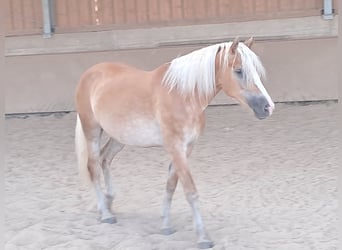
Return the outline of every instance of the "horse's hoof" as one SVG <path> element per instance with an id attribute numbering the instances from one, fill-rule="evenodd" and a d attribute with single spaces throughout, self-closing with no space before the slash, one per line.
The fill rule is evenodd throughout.
<path id="1" fill-rule="evenodd" d="M 161 230 L 161 234 L 166 235 L 170 235 L 176 232 L 176 230 L 172 228 L 162 228 Z"/>
<path id="2" fill-rule="evenodd" d="M 212 248 L 214 247 L 214 243 L 211 241 L 202 241 L 204 242 L 199 242 L 197 245 L 199 249 L 205 249 Z"/>
<path id="3" fill-rule="evenodd" d="M 102 223 L 113 224 L 117 223 L 117 221 L 115 217 L 107 217 L 109 218 L 101 219 L 101 221 Z"/>

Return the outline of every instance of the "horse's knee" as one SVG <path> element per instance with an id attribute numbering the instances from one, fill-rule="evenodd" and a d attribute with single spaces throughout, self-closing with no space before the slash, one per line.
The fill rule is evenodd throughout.
<path id="1" fill-rule="evenodd" d="M 182 184 L 185 194 L 190 194 L 197 193 L 197 190 L 194 182 L 190 172 L 188 169 L 183 168 L 176 172 Z"/>
<path id="2" fill-rule="evenodd" d="M 167 181 L 167 183 L 166 188 L 167 192 L 173 193 L 175 190 L 177 186 L 178 180 L 178 176 L 176 176 L 175 174 L 171 176 L 170 175 Z"/>

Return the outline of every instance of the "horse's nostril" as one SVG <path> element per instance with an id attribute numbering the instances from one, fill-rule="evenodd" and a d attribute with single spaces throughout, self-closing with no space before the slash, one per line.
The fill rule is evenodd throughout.
<path id="1" fill-rule="evenodd" d="M 266 104 L 264 108 L 264 111 L 269 112 L 270 106 L 269 104 Z"/>

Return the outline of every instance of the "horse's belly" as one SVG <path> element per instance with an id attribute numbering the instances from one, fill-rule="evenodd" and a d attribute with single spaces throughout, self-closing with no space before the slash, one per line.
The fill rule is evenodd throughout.
<path id="1" fill-rule="evenodd" d="M 105 130 L 109 135 L 117 140 L 121 143 L 127 145 L 131 145 L 147 147 L 152 146 L 161 146 L 163 142 L 162 135 L 160 127 L 156 121 L 144 119 L 137 119 L 128 121 L 116 123 L 115 125 L 108 126 Z"/>

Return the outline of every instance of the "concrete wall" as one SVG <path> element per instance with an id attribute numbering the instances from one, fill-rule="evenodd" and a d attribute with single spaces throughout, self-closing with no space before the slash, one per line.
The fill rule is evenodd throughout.
<path id="1" fill-rule="evenodd" d="M 294 101 L 336 99 L 338 83 L 336 74 L 337 70 L 337 40 L 338 14 L 332 20 L 325 20 L 319 16 L 225 23 L 172 26 L 165 26 L 150 28 L 111 30 L 95 32 L 56 34 L 50 39 L 43 39 L 41 35 L 21 36 L 6 37 L 5 52 L 6 74 L 4 78 L 6 90 L 6 113 L 45 112 L 74 110 L 73 100 L 74 90 L 80 76 L 86 69 L 96 63 L 106 61 L 119 61 L 131 64 L 146 70 L 152 69 L 178 56 L 211 44 L 230 40 L 238 35 L 242 39 L 253 35 L 257 41 L 253 49 L 261 57 L 268 73 L 268 79 L 265 84 L 275 101 Z M 221 94 L 212 102 L 218 104 L 234 103 L 234 101 Z"/>
<path id="2" fill-rule="evenodd" d="M 68 111 L 74 109 L 73 98 L 75 86 L 82 72 L 95 63 L 106 61 L 121 61 L 148 70 L 170 60 L 178 55 L 186 53 L 203 46 L 182 46 L 153 49 L 143 49 L 100 52 L 42 55 L 13 56 L 5 58 L 6 68 L 7 73 L 5 77 L 6 95 L 6 113 L 42 112 L 59 111 Z M 337 38 L 320 39 L 295 40 L 287 41 L 260 41 L 255 44 L 254 49 L 259 55 L 265 66 L 268 76 L 265 84 L 274 101 L 296 101 L 311 100 L 338 99 L 337 58 Z M 213 101 L 217 104 L 234 103 L 231 99 L 221 94 Z"/>

